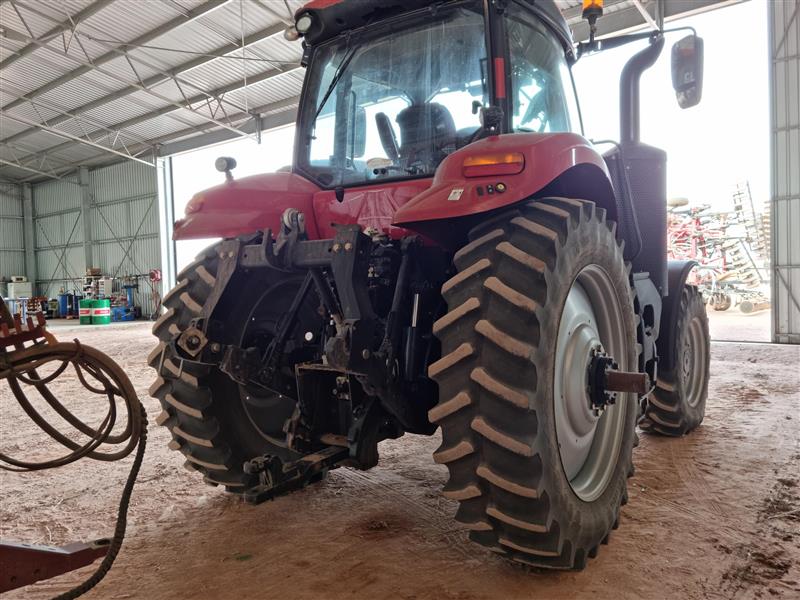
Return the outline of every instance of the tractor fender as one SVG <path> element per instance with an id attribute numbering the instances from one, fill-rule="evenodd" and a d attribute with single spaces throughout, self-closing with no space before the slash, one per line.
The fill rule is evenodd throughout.
<path id="1" fill-rule="evenodd" d="M 436 172 L 431 187 L 400 207 L 395 214 L 393 224 L 418 230 L 423 229 L 436 240 L 434 221 L 441 221 L 440 225 L 446 229 L 453 229 L 452 219 L 483 214 L 538 196 L 557 195 L 593 200 L 610 212 L 609 218 L 614 218 L 616 211 L 613 189 L 605 162 L 589 141 L 579 135 L 571 133 L 516 133 L 488 137 L 452 153 L 443 160 Z M 480 156 L 504 156 L 512 153 L 522 154 L 524 158 L 523 170 L 513 174 L 465 177 L 463 167 L 466 158 Z"/>
<path id="2" fill-rule="evenodd" d="M 234 180 L 198 193 L 187 204 L 185 217 L 175 222 L 173 240 L 222 237 L 231 238 L 266 229 L 278 230 L 282 213 L 288 208 L 295 208 L 305 214 L 307 235 L 312 239 L 318 238 L 317 226 L 314 217 L 313 203 L 314 195 L 321 190 L 305 178 L 291 172 L 281 172 L 256 175 Z"/>
<path id="3" fill-rule="evenodd" d="M 659 372 L 669 372 L 674 368 L 673 359 L 674 354 L 671 350 L 677 342 L 677 333 L 676 329 L 681 298 L 681 293 L 691 270 L 699 264 L 693 260 L 668 260 L 667 289 L 668 295 L 662 299 L 662 309 L 659 334 L 656 343 L 659 359 L 658 368 Z"/>

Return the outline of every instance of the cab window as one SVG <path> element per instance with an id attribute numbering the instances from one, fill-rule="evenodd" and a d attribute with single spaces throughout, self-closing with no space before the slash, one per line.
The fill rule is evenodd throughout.
<path id="1" fill-rule="evenodd" d="M 573 86 L 563 49 L 552 34 L 547 31 L 545 25 L 530 19 L 523 9 L 512 2 L 508 8 L 506 25 L 509 49 L 513 106 L 512 127 L 515 132 L 535 132 L 539 133 L 572 131 L 580 129 Z"/>
<path id="2" fill-rule="evenodd" d="M 355 39 L 343 35 L 316 49 L 310 68 L 308 93 L 314 100 L 308 103 L 300 125 L 298 167 L 322 186 L 356 185 L 379 180 L 432 176 L 440 162 L 448 155 L 471 140 L 481 123 L 475 107 L 487 104 L 485 36 L 482 3 L 473 1 L 444 6 L 433 14 L 411 13 L 408 27 L 400 24 L 389 30 L 378 30 L 370 37 Z"/>

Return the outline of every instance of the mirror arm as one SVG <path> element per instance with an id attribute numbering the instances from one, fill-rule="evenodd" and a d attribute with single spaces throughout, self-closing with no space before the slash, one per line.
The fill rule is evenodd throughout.
<path id="1" fill-rule="evenodd" d="M 695 28 L 691 26 L 683 26 L 679 27 L 671 28 L 662 30 L 662 33 L 671 33 L 681 31 L 691 31 L 694 36 L 697 36 L 697 32 Z"/>
<path id="2" fill-rule="evenodd" d="M 660 36 L 662 32 L 658 31 L 647 31 L 638 33 L 621 35 L 619 36 L 586 42 L 579 42 L 577 48 L 577 56 L 579 58 L 586 54 L 592 54 L 606 50 L 614 49 L 633 42 L 645 39 L 651 38 L 651 40 Z"/>
<path id="3" fill-rule="evenodd" d="M 693 35 L 697 35 L 695 28 L 691 26 L 683 26 L 679 27 L 671 28 L 660 30 L 653 30 L 631 34 L 627 34 L 588 42 L 578 42 L 576 56 L 580 58 L 585 55 L 589 55 L 606 50 L 617 48 L 636 41 L 649 38 L 653 39 L 661 35 L 682 31 L 691 31 Z"/>

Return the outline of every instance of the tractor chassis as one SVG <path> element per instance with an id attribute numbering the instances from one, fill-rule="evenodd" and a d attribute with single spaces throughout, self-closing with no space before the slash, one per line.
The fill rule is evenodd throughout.
<path id="1" fill-rule="evenodd" d="M 226 240 L 219 245 L 219 263 L 215 285 L 198 318 L 172 342 L 174 355 L 183 361 L 217 367 L 237 383 L 276 391 L 285 390 L 290 384 L 281 379 L 280 361 L 285 343 L 296 324 L 299 310 L 313 288 L 324 310 L 331 318 L 331 334 L 325 344 L 321 362 L 295 364 L 294 373 L 299 403 L 294 415 L 286 425 L 288 446 L 302 455 L 298 460 L 285 462 L 275 455 L 258 456 L 245 463 L 244 471 L 257 477 L 258 483 L 243 494 L 247 501 L 258 503 L 317 481 L 331 468 L 344 465 L 367 470 L 378 463 L 377 443 L 384 439 L 399 437 L 405 431 L 428 434 L 436 430 L 422 411 L 411 406 L 405 384 L 422 374 L 415 373 L 416 308 L 413 313 L 410 334 L 404 339 L 404 329 L 399 322 L 401 305 L 410 285 L 410 272 L 418 250 L 418 238 L 403 239 L 391 308 L 385 319 L 379 319 L 372 307 L 367 280 L 373 240 L 356 225 L 339 226 L 334 239 L 305 240 L 304 215 L 293 209 L 285 211 L 277 238 L 267 229 L 259 238 Z M 266 268 L 289 272 L 305 272 L 304 278 L 266 351 L 215 341 L 214 314 L 235 273 Z M 615 402 L 616 392 L 634 392 L 644 397 L 651 389 L 655 360 L 651 364 L 651 375 L 616 372 L 616 365 L 602 355 L 591 366 L 591 384 L 595 411 Z M 315 402 L 328 396 L 329 403 Z"/>

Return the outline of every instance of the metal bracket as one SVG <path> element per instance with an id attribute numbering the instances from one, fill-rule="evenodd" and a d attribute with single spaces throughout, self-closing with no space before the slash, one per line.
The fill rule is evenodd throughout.
<path id="1" fill-rule="evenodd" d="M 218 250 L 219 260 L 219 266 L 217 272 L 215 285 L 205 302 L 201 312 L 201 316 L 203 320 L 204 334 L 208 333 L 207 329 L 212 314 L 223 294 L 238 265 L 239 256 L 242 243 L 239 239 L 224 240 L 220 245 Z"/>
<path id="2" fill-rule="evenodd" d="M 35 314 L 36 322 L 29 316 L 25 321 L 23 326 L 23 319 L 18 315 L 11 316 L 9 313 L 0 323 L 0 350 L 11 346 L 18 347 L 26 342 L 31 341 L 35 341 L 43 339 L 49 343 L 55 343 L 55 338 L 45 329 L 46 323 L 44 316 L 41 312 Z M 4 301 L 0 299 L 3 304 L 3 308 L 7 314 Z M 9 323 L 13 324 L 13 329 L 9 327 Z"/>
<path id="3" fill-rule="evenodd" d="M 0 593 L 2 593 L 75 570 L 90 564 L 106 555 L 111 543 L 111 539 L 99 539 L 88 543 L 78 542 L 59 547 L 55 547 L 7 542 L 0 543 Z"/>

